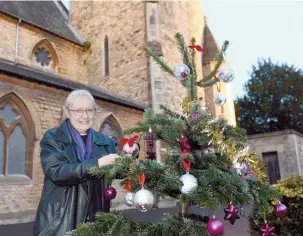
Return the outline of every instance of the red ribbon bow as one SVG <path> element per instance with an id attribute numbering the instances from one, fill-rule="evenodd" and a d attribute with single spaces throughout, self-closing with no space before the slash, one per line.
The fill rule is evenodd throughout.
<path id="1" fill-rule="evenodd" d="M 144 185 L 145 181 L 145 175 L 143 172 L 142 174 L 138 176 L 138 178 L 140 185 Z"/>
<path id="2" fill-rule="evenodd" d="M 125 188 L 127 192 L 130 192 L 131 190 L 131 182 L 128 178 L 127 183 Z"/>
<path id="3" fill-rule="evenodd" d="M 206 55 L 208 55 L 208 53 L 199 45 L 189 45 L 191 46 L 187 46 L 191 49 L 195 49 L 200 52 L 201 52 Z"/>
<path id="4" fill-rule="evenodd" d="M 182 159 L 182 164 L 184 168 L 184 169 L 189 170 L 191 165 L 191 161 L 188 161 L 188 162 L 184 159 Z"/>
<path id="5" fill-rule="evenodd" d="M 123 148 L 126 143 L 130 146 L 128 147 L 132 147 L 138 138 L 138 136 L 136 135 L 130 138 L 124 138 L 124 137 L 121 139 L 121 143 L 119 149 L 121 152 Z"/>

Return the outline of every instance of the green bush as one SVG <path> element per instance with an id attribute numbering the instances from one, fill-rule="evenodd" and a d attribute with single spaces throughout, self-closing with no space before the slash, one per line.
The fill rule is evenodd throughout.
<path id="1" fill-rule="evenodd" d="M 278 182 L 279 183 L 273 186 L 280 191 L 283 196 L 282 203 L 286 205 L 288 209 L 288 215 L 284 217 L 277 217 L 273 214 L 266 219 L 269 225 L 275 227 L 275 235 L 284 236 L 302 236 L 303 234 L 302 225 L 303 227 L 303 178 L 300 176 L 293 176 Z M 254 236 L 260 235 L 260 227 L 264 225 L 264 217 L 260 215 L 254 210 L 250 218 L 249 217 L 250 223 L 251 235 Z"/>

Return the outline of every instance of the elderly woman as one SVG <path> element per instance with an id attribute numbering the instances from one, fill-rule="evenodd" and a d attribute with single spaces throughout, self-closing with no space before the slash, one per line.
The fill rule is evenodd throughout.
<path id="1" fill-rule="evenodd" d="M 61 125 L 56 128 L 48 130 L 41 141 L 41 161 L 44 174 L 45 174 L 43 190 L 34 225 L 34 236 L 63 236 L 69 231 L 75 229 L 77 224 L 94 220 L 95 213 L 99 211 L 104 212 L 109 212 L 109 201 L 105 200 L 103 193 L 107 183 L 102 179 L 97 179 L 89 174 L 90 169 L 110 164 L 112 164 L 117 157 L 114 141 L 92 129 L 94 114 L 96 110 L 96 105 L 93 97 L 87 90 L 76 90 L 69 94 L 65 106 L 65 112 L 67 119 L 63 121 Z"/>

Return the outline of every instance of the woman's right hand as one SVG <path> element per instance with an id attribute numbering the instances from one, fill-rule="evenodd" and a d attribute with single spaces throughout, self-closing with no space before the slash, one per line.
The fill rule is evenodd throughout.
<path id="1" fill-rule="evenodd" d="M 115 159 L 119 157 L 117 154 L 109 154 L 107 155 L 102 157 L 98 159 L 98 165 L 99 167 L 112 164 L 114 163 Z"/>

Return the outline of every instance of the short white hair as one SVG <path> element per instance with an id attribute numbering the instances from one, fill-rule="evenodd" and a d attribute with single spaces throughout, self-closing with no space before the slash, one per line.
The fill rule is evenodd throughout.
<path id="1" fill-rule="evenodd" d="M 65 109 L 68 109 L 72 107 L 76 98 L 81 97 L 85 97 L 89 98 L 89 100 L 94 110 L 95 109 L 96 111 L 97 107 L 97 106 L 93 97 L 89 91 L 85 90 L 73 90 L 68 96 L 65 103 Z"/>

